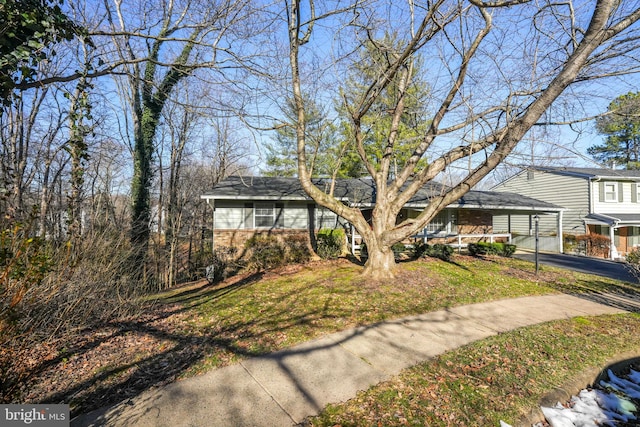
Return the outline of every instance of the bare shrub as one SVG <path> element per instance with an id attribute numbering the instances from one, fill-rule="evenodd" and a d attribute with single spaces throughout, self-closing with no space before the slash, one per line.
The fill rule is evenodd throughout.
<path id="1" fill-rule="evenodd" d="M 64 259 L 66 255 L 63 250 L 59 255 L 60 261 L 57 269 L 46 277 L 41 286 L 29 293 L 30 306 L 22 327 L 44 337 L 57 335 L 97 325 L 133 314 L 140 306 L 139 298 L 147 291 L 135 280 L 142 266 L 131 265 L 130 249 L 127 237 L 124 233 L 117 235 L 101 235 L 85 239 L 74 262 Z"/>
<path id="2" fill-rule="evenodd" d="M 583 235 L 576 236 L 576 240 L 580 246 L 584 247 L 584 253 L 589 256 L 593 256 L 605 258 L 608 257 L 610 248 L 610 239 L 605 236 L 597 234 L 587 234 Z"/>
<path id="3" fill-rule="evenodd" d="M 21 255 L 32 262 L 28 265 L 14 261 L 4 261 L 2 288 L 3 296 L 8 296 L 12 303 L 3 302 L 0 362 L 0 375 L 3 379 L 0 388 L 0 400 L 4 402 L 19 401 L 20 394 L 28 384 L 31 369 L 36 369 L 27 362 L 31 349 L 67 338 L 88 328 L 106 324 L 139 312 L 144 291 L 134 279 L 140 276 L 135 270 L 142 266 L 132 266 L 127 236 L 122 232 L 84 238 L 80 248 L 73 248 L 69 245 L 53 250 L 41 245 L 38 251 Z M 49 260 L 41 277 L 35 282 L 32 276 L 28 281 L 20 270 L 29 266 L 29 270 L 45 268 L 39 259 Z M 22 245 L 34 245 L 37 240 L 28 237 Z M 50 351 L 57 351 L 53 345 Z"/>
<path id="4" fill-rule="evenodd" d="M 284 265 L 286 262 L 285 254 L 286 250 L 285 246 L 274 236 L 268 235 L 256 234 L 245 242 L 245 248 L 247 252 L 247 260 L 249 268 L 260 271 L 277 267 Z"/>

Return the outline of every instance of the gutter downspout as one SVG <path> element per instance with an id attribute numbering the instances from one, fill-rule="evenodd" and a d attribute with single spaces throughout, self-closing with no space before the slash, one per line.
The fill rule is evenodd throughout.
<path id="1" fill-rule="evenodd" d="M 207 205 L 212 207 L 212 242 L 211 240 L 212 248 L 212 253 L 215 252 L 215 201 L 212 202 L 214 203 L 210 203 L 211 199 L 207 198 L 205 198 Z"/>
<path id="2" fill-rule="evenodd" d="M 589 210 L 588 214 L 592 214 L 594 213 L 595 205 L 594 198 L 593 183 L 598 182 L 602 179 L 598 177 L 596 178 L 589 178 L 588 186 Z M 586 223 L 585 226 L 586 228 Z"/>

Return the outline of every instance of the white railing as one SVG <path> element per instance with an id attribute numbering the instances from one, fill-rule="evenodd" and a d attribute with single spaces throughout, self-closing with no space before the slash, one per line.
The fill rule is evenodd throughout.
<path id="1" fill-rule="evenodd" d="M 467 244 L 462 241 L 464 239 L 484 239 L 488 238 L 490 243 L 494 243 L 494 239 L 499 238 L 507 238 L 507 241 L 510 245 L 512 242 L 512 237 L 511 233 L 490 233 L 468 234 L 446 234 L 448 235 L 438 234 L 423 233 L 421 234 L 413 235 L 412 238 L 420 239 L 424 239 L 425 244 L 429 238 L 434 239 L 444 239 L 457 238 L 457 244 L 448 243 L 448 245 L 453 246 L 460 248 L 462 247 L 466 247 Z"/>
<path id="2" fill-rule="evenodd" d="M 458 243 L 447 243 L 447 245 L 459 248 L 460 249 L 467 246 L 467 243 L 463 242 L 463 239 L 475 239 L 479 240 L 488 238 L 490 243 L 494 243 L 495 239 L 500 238 L 506 238 L 508 243 L 512 244 L 512 237 L 511 233 L 497 233 L 461 234 L 448 234 L 426 233 L 422 233 L 420 234 L 412 235 L 411 238 L 418 239 L 423 239 L 425 243 L 430 239 L 447 239 L 456 238 Z M 351 227 L 351 252 L 355 254 L 355 251 L 360 249 L 361 244 L 356 244 L 356 240 L 362 239 L 360 235 L 356 233 L 355 228 Z"/>

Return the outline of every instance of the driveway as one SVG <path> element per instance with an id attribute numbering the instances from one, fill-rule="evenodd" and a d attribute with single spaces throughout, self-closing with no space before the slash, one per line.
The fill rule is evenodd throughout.
<path id="1" fill-rule="evenodd" d="M 631 274 L 623 263 L 600 259 L 573 255 L 559 254 L 539 253 L 538 257 L 539 264 L 569 269 L 575 271 L 598 275 L 618 280 L 634 283 L 640 283 L 638 279 Z M 520 251 L 513 255 L 517 258 L 535 262 L 535 254 L 532 252 L 522 252 Z"/>

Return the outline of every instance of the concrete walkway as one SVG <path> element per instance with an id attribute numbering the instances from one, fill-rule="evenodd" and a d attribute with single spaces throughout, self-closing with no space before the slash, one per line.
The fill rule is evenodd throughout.
<path id="1" fill-rule="evenodd" d="M 414 316 L 337 333 L 262 357 L 250 359 L 157 389 L 148 391 L 135 398 L 112 407 L 72 419 L 71 426 L 143 426 L 166 427 L 217 426 L 260 427 L 291 426 L 302 422 L 306 416 L 317 414 L 326 404 L 345 401 L 355 396 L 357 392 L 396 375 L 403 369 L 474 341 L 517 328 L 553 320 L 584 316 L 620 313 L 625 310 L 574 296 L 561 294 L 548 296 L 528 297 L 476 304 Z"/>

